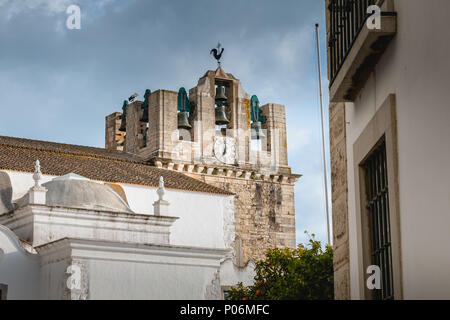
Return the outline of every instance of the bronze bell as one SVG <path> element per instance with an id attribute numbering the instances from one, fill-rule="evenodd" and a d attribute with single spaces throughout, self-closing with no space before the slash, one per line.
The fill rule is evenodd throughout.
<path id="1" fill-rule="evenodd" d="M 151 92 L 149 89 L 146 89 L 144 96 L 144 101 L 141 105 L 141 109 L 143 110 L 140 120 L 142 122 L 148 123 L 149 122 L 148 115 L 148 111 L 149 99 Z"/>
<path id="2" fill-rule="evenodd" d="M 218 125 L 225 125 L 229 124 L 230 121 L 227 119 L 225 111 L 225 106 L 221 103 L 219 102 L 217 107 L 215 109 L 215 124 Z"/>
<path id="3" fill-rule="evenodd" d="M 225 95 L 225 86 L 218 86 L 216 89 L 216 93 L 215 98 L 216 102 L 219 101 L 223 102 L 227 100 L 227 97 Z"/>
<path id="4" fill-rule="evenodd" d="M 124 116 L 121 121 L 121 127 L 120 125 L 119 131 L 124 132 L 126 132 L 126 119 Z"/>
<path id="5" fill-rule="evenodd" d="M 123 138 L 123 140 L 120 144 L 119 142 L 119 146 L 125 146 L 126 137 L 126 133 Z"/>
<path id="6" fill-rule="evenodd" d="M 260 121 L 256 121 L 251 124 L 251 139 L 254 140 L 258 140 L 262 139 L 266 137 L 264 134 L 262 130 L 261 123 Z"/>
<path id="7" fill-rule="evenodd" d="M 141 122 L 147 123 L 149 122 L 148 115 L 148 109 L 145 109 L 144 107 L 142 115 L 140 119 Z"/>
<path id="8" fill-rule="evenodd" d="M 119 129 L 119 131 L 124 132 L 126 132 L 126 110 L 128 103 L 128 102 L 126 99 L 123 103 L 122 111 L 122 115 L 120 117 L 121 121 L 121 125 Z"/>
<path id="9" fill-rule="evenodd" d="M 193 127 L 189 124 L 188 117 L 188 113 L 185 111 L 183 110 L 178 113 L 178 129 L 186 129 L 188 130 L 192 128 Z"/>

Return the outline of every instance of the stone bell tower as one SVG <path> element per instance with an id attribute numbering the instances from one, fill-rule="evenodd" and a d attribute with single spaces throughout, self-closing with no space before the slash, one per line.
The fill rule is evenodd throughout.
<path id="1" fill-rule="evenodd" d="M 122 114 L 115 113 L 107 117 L 106 126 L 106 148 L 119 150 L 120 144 L 124 151 L 134 155 L 138 158 L 155 166 L 171 170 L 175 170 L 210 184 L 235 193 L 235 265 L 244 266 L 250 260 L 257 260 L 264 256 L 266 249 L 274 247 L 295 247 L 294 184 L 301 176 L 293 173 L 288 165 L 285 106 L 277 104 L 266 104 L 261 107 L 256 96 L 251 96 L 243 90 L 240 80 L 220 67 L 214 71 L 212 69 L 199 79 L 197 86 L 189 90 L 189 96 L 183 88 L 178 91 L 159 90 L 152 92 L 148 89 L 143 100 L 124 105 Z M 124 142 L 115 141 L 123 137 L 118 133 L 119 128 L 125 133 Z M 117 128 L 117 120 L 121 119 L 121 127 Z"/>

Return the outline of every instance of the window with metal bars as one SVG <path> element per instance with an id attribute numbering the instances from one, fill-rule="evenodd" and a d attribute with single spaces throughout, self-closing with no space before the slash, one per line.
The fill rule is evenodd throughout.
<path id="1" fill-rule="evenodd" d="M 369 15 L 367 12 L 367 8 L 371 5 L 375 4 L 377 0 L 330 0 L 328 8 L 330 15 L 330 19 L 329 23 L 330 27 L 330 33 L 328 41 L 330 60 L 330 73 L 331 71 L 330 85 L 332 85 L 342 65 L 356 38 L 363 27 Z"/>
<path id="2" fill-rule="evenodd" d="M 379 266 L 381 273 L 381 289 L 375 289 L 374 299 L 393 299 L 394 297 L 391 241 L 390 226 L 389 203 L 387 170 L 386 155 L 386 145 L 384 139 L 372 152 L 363 165 L 365 176 L 367 200 L 366 205 L 370 230 L 371 250 L 371 257 L 373 265 Z"/>

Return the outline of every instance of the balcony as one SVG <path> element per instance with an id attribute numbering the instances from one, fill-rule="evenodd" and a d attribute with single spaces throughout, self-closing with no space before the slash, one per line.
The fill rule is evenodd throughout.
<path id="1" fill-rule="evenodd" d="M 364 85 L 379 59 L 396 33 L 396 12 L 384 11 L 391 8 L 389 0 L 329 0 L 328 11 L 328 25 L 329 29 L 328 40 L 328 64 L 330 84 L 330 102 L 352 102 Z M 377 4 L 381 9 L 380 29 L 369 29 L 366 22 L 371 14 L 367 13 L 368 6 Z"/>

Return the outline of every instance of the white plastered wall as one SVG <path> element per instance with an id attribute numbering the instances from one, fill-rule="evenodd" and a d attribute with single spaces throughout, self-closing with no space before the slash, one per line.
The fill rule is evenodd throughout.
<path id="1" fill-rule="evenodd" d="M 7 299 L 9 300 L 22 299 L 39 299 L 39 258 L 37 254 L 31 253 L 25 250 L 16 235 L 10 230 L 0 224 L 0 284 L 4 284 L 7 285 Z"/>
<path id="2" fill-rule="evenodd" d="M 231 247 L 234 239 L 234 215 L 233 196 L 195 192 L 172 189 L 166 189 L 164 199 L 170 202 L 169 211 L 169 215 L 179 217 L 171 229 L 170 243 L 175 245 L 196 246 L 214 248 L 218 248 Z M 154 211 L 153 204 L 158 198 L 155 187 L 127 184 L 120 184 L 124 190 L 130 207 L 134 212 L 142 214 L 153 214 Z M 12 171 L 6 171 L 10 177 L 13 188 L 13 201 L 22 197 L 34 184 L 31 173 L 27 173 Z M 54 176 L 43 175 L 41 183 L 47 182 L 56 177 Z"/>
<path id="3" fill-rule="evenodd" d="M 450 158 L 450 123 L 449 84 L 450 64 L 447 59 L 450 48 L 448 32 L 448 12 L 450 12 L 450 1 L 446 0 L 425 1 L 421 0 L 395 0 L 395 10 L 398 14 L 398 32 L 377 65 L 374 72 L 358 96 L 355 102 L 346 104 L 349 217 L 351 298 L 360 300 L 360 282 L 359 278 L 356 227 L 354 168 L 352 146 L 370 120 L 389 94 L 396 94 L 398 142 L 400 222 L 401 236 L 403 291 L 403 299 L 450 299 L 450 256 L 448 252 L 450 248 Z"/>

